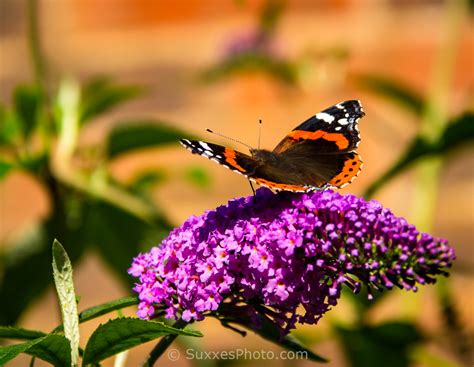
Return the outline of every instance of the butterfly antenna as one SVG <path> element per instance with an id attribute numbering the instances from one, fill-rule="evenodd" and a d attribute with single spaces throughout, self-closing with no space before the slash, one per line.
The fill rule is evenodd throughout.
<path id="1" fill-rule="evenodd" d="M 222 137 L 240 144 L 245 146 L 249 148 L 249 149 L 253 149 L 253 147 L 238 140 L 233 138 L 231 138 L 222 134 L 215 132 L 212 130 L 207 128 L 206 131 L 208 132 L 216 135 Z"/>
<path id="2" fill-rule="evenodd" d="M 262 121 L 260 118 L 259 123 L 259 127 L 258 142 L 258 149 L 260 149 L 260 143 L 261 133 Z"/>

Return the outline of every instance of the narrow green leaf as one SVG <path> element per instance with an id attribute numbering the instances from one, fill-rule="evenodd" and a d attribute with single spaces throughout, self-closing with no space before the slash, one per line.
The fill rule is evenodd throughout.
<path id="1" fill-rule="evenodd" d="M 384 76 L 372 75 L 361 75 L 356 78 L 356 83 L 361 87 L 376 94 L 386 98 L 402 106 L 407 108 L 419 116 L 423 113 L 424 107 L 424 99 L 417 93 L 407 86 L 402 84 L 397 80 L 390 79 Z"/>
<path id="2" fill-rule="evenodd" d="M 40 88 L 33 86 L 19 86 L 14 90 L 13 100 L 15 112 L 21 122 L 24 137 L 28 138 L 37 125 L 37 120 L 42 98 Z"/>
<path id="3" fill-rule="evenodd" d="M 465 113 L 453 120 L 449 122 L 445 129 L 442 135 L 438 144 L 438 153 L 445 153 L 466 143 L 474 141 L 474 112 L 470 111 Z"/>
<path id="4" fill-rule="evenodd" d="M 40 338 L 46 335 L 46 334 L 40 331 L 34 330 L 30 330 L 21 328 L 6 326 L 0 326 L 0 338 L 8 338 L 12 339 L 31 340 Z"/>
<path id="5" fill-rule="evenodd" d="M 161 170 L 153 169 L 155 170 L 146 170 L 139 173 L 135 176 L 133 180 L 128 186 L 132 191 L 140 194 L 144 194 L 148 193 L 150 189 L 151 189 L 158 184 L 164 182 L 166 178 L 166 173 Z"/>
<path id="6" fill-rule="evenodd" d="M 148 120 L 150 121 L 132 121 L 121 123 L 112 129 L 108 138 L 108 153 L 109 157 L 113 158 L 121 154 L 127 153 L 132 150 L 160 146 L 167 144 L 177 144 L 180 138 L 190 138 L 190 135 L 181 130 L 157 121 Z"/>
<path id="7" fill-rule="evenodd" d="M 367 188 L 364 196 L 371 197 L 384 185 L 399 174 L 423 158 L 439 154 L 447 154 L 452 150 L 459 147 L 464 144 L 474 141 L 474 113 L 468 112 L 449 122 L 438 141 L 431 142 L 420 136 L 415 137 L 406 150 L 392 166 Z"/>
<path id="8" fill-rule="evenodd" d="M 27 353 L 31 355 L 41 359 L 47 361 L 56 366 L 71 366 L 71 348 L 69 340 L 65 337 L 61 335 L 55 334 L 50 334 L 40 343 L 36 343 L 28 349 Z"/>
<path id="9" fill-rule="evenodd" d="M 71 366 L 71 355 L 69 342 L 65 337 L 57 334 L 50 334 L 39 338 L 35 339 L 25 343 L 6 346 L 0 346 L 0 365 L 2 366 L 17 357 L 21 353 L 26 353 L 48 362 L 56 366 Z"/>
<path id="10" fill-rule="evenodd" d="M 251 328 L 247 325 L 252 325 L 253 321 L 249 319 L 248 312 L 236 310 L 234 305 L 227 309 L 227 305 L 225 305 L 220 308 L 220 315 L 227 315 L 223 318 L 217 317 L 225 327 L 227 324 L 234 324 L 242 326 L 254 332 L 263 338 L 279 346 L 289 350 L 303 354 L 308 359 L 317 362 L 328 362 L 328 360 L 305 347 L 298 339 L 291 335 L 287 335 L 282 338 L 281 335 L 281 329 L 276 326 L 263 312 L 259 312 L 260 316 L 261 327 L 258 329 Z M 241 306 L 243 311 L 247 306 Z M 258 311 L 258 305 L 255 305 L 255 306 Z"/>
<path id="11" fill-rule="evenodd" d="M 110 312 L 128 307 L 139 303 L 138 299 L 135 295 L 130 297 L 126 297 L 89 308 L 83 311 L 79 315 L 79 322 L 85 322 L 87 321 L 103 315 Z"/>
<path id="12" fill-rule="evenodd" d="M 15 358 L 20 354 L 26 351 L 33 345 L 37 343 L 41 342 L 42 338 L 41 339 L 37 339 L 26 343 L 18 344 L 7 346 L 0 346 L 0 366 L 4 365 Z"/>
<path id="13" fill-rule="evenodd" d="M 335 329 L 342 344 L 345 355 L 351 367 L 379 367 L 381 361 L 384 361 L 384 367 L 408 367 L 410 364 L 410 355 L 411 349 L 422 340 L 422 336 L 415 326 L 411 323 L 398 321 L 393 321 L 374 326 L 363 326 L 351 329 L 339 326 Z"/>
<path id="14" fill-rule="evenodd" d="M 327 359 L 315 353 L 309 349 L 304 346 L 297 338 L 291 335 L 287 335 L 281 341 L 273 340 L 273 342 L 284 347 L 285 349 L 293 351 L 299 353 L 308 359 L 317 362 L 322 362 L 326 363 L 330 361 Z"/>
<path id="15" fill-rule="evenodd" d="M 56 239 L 53 243 L 52 251 L 53 263 L 53 273 L 55 285 L 60 303 L 65 335 L 70 342 L 71 346 L 71 361 L 74 366 L 78 365 L 79 353 L 78 355 L 79 341 L 79 324 L 76 299 L 73 281 L 72 266 L 68 256 L 65 250 L 59 242 Z"/>
<path id="16" fill-rule="evenodd" d="M 388 182 L 403 171 L 420 158 L 430 153 L 435 151 L 435 148 L 423 138 L 417 135 L 405 151 L 394 164 L 369 186 L 364 195 L 364 196 L 368 198 L 372 197 L 375 193 L 377 191 Z"/>
<path id="17" fill-rule="evenodd" d="M 83 123 L 87 122 L 101 114 L 106 112 L 119 105 L 139 95 L 141 91 L 140 87 L 130 86 L 115 85 L 107 77 L 99 77 L 86 84 L 82 92 L 82 97 L 80 118 L 80 122 Z"/>
<path id="18" fill-rule="evenodd" d="M 101 316 L 116 310 L 119 310 L 139 303 L 139 299 L 135 296 L 125 297 L 96 306 L 87 309 L 83 311 L 79 314 L 79 324 Z M 54 329 L 54 332 L 62 331 L 64 326 L 60 325 Z"/>
<path id="19" fill-rule="evenodd" d="M 120 318 L 109 321 L 105 324 L 101 325 L 94 331 L 89 340 L 85 349 L 83 360 L 84 364 L 96 363 L 106 358 L 128 349 L 165 335 L 172 334 L 200 337 L 202 334 L 196 331 L 177 329 L 160 322 L 147 321 L 134 318 Z"/>
<path id="20" fill-rule="evenodd" d="M 304 353 L 305 357 L 310 360 L 317 362 L 328 362 L 328 359 L 317 354 L 305 347 L 300 341 L 290 334 L 282 338 L 281 337 L 280 329 L 262 313 L 260 313 L 261 318 L 262 322 L 261 328 L 253 331 L 265 339 L 270 341 L 284 348 L 295 352 Z M 247 325 L 241 324 L 245 327 Z"/>
<path id="21" fill-rule="evenodd" d="M 223 61 L 202 73 L 202 80 L 209 82 L 220 80 L 236 74 L 246 73 L 255 71 L 264 73 L 278 80 L 291 85 L 298 83 L 298 70 L 297 65 L 283 59 L 276 58 L 272 56 L 257 52 L 246 52 L 232 57 Z"/>
<path id="22" fill-rule="evenodd" d="M 1 180 L 7 177 L 8 173 L 12 171 L 15 167 L 15 166 L 13 163 L 5 161 L 0 160 L 0 180 Z"/>

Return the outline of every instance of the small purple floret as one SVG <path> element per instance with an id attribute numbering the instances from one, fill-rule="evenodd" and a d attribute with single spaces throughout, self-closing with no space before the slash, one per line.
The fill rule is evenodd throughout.
<path id="1" fill-rule="evenodd" d="M 450 267 L 456 255 L 446 240 L 420 233 L 403 218 L 398 218 L 376 201 L 367 201 L 353 195 L 343 195 L 329 190 L 311 193 L 284 193 L 273 194 L 269 189 L 258 189 L 256 204 L 252 196 L 233 200 L 226 205 L 187 220 L 181 227 L 174 229 L 161 245 L 135 257 L 129 273 L 140 280 L 133 289 L 138 293 L 140 302 L 138 312 L 139 318 L 150 319 L 158 315 L 187 321 L 200 320 L 214 311 L 231 310 L 245 304 L 255 313 L 248 318 L 255 320 L 253 326 L 257 327 L 259 315 L 263 314 L 281 328 L 283 335 L 296 326 L 296 322 L 314 324 L 338 301 L 344 284 L 355 292 L 366 286 L 372 299 L 371 289 L 381 290 L 396 287 L 417 291 L 417 284 L 435 283 L 435 274 L 447 275 L 446 268 Z"/>

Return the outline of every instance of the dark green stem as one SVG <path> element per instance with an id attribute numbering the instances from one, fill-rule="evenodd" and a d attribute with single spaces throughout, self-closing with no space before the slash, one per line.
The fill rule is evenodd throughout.
<path id="1" fill-rule="evenodd" d="M 53 131 L 51 112 L 49 107 L 50 99 L 47 80 L 47 64 L 43 52 L 42 53 L 39 19 L 38 0 L 27 0 L 27 29 L 28 43 L 34 75 L 36 85 L 41 94 L 41 98 L 42 102 L 40 110 L 37 117 L 38 120 L 37 125 L 38 130 L 41 139 L 44 152 L 48 152 L 51 144 L 51 135 Z"/>
<path id="2" fill-rule="evenodd" d="M 40 32 L 38 18 L 38 0 L 28 0 L 27 4 L 28 34 L 28 40 L 34 72 L 36 82 L 41 90 L 44 91 L 45 89 L 45 62 L 41 51 Z"/>
<path id="3" fill-rule="evenodd" d="M 170 334 L 163 337 L 155 346 L 148 356 L 146 360 L 141 367 L 152 367 L 158 359 L 166 350 L 178 336 L 174 334 L 172 335 Z M 188 323 L 182 320 L 175 321 L 174 328 L 181 329 L 185 327 Z"/>
<path id="4" fill-rule="evenodd" d="M 438 282 L 437 291 L 438 298 L 441 305 L 443 318 L 445 329 L 447 332 L 448 339 L 459 360 L 466 366 L 472 366 L 470 361 L 471 357 L 471 348 L 472 348 L 470 335 L 468 335 L 461 319 L 455 302 L 455 298 L 451 289 L 450 284 L 447 279 L 442 279 Z"/>

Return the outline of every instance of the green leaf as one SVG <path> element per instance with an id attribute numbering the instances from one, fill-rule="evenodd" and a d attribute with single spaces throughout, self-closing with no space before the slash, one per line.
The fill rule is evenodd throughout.
<path id="1" fill-rule="evenodd" d="M 1 180 L 7 177 L 8 173 L 11 171 L 15 168 L 15 164 L 5 161 L 0 160 L 0 180 Z"/>
<path id="2" fill-rule="evenodd" d="M 89 308 L 83 311 L 79 315 L 79 320 L 81 323 L 98 317 L 110 312 L 128 307 L 139 303 L 138 299 L 135 295 L 130 297 L 126 297 Z"/>
<path id="3" fill-rule="evenodd" d="M 56 366 L 71 366 L 71 349 L 70 344 L 68 339 L 61 335 L 55 334 L 50 334 L 40 343 L 35 344 L 26 352 L 29 354 L 36 357 L 49 362 Z"/>
<path id="4" fill-rule="evenodd" d="M 14 92 L 13 99 L 14 109 L 22 126 L 23 136 L 27 139 L 36 127 L 40 109 L 41 108 L 42 98 L 41 90 L 35 86 L 18 86 Z"/>
<path id="5" fill-rule="evenodd" d="M 386 98 L 410 110 L 420 117 L 423 112 L 425 103 L 423 98 L 419 94 L 412 90 L 407 86 L 402 84 L 397 80 L 390 79 L 384 76 L 372 75 L 361 75 L 356 78 L 356 82 L 359 86 L 376 94 Z"/>
<path id="6" fill-rule="evenodd" d="M 46 335 L 46 334 L 40 331 L 35 330 L 31 330 L 20 328 L 5 326 L 0 326 L 0 338 L 8 338 L 13 339 L 30 340 L 40 338 Z"/>
<path id="7" fill-rule="evenodd" d="M 122 123 L 113 128 L 108 137 L 108 156 L 114 158 L 119 155 L 126 153 L 132 150 L 159 146 L 167 144 L 177 144 L 180 138 L 192 138 L 185 132 L 160 122 L 150 120 L 148 121 L 133 121 Z"/>
<path id="8" fill-rule="evenodd" d="M 437 141 L 431 142 L 421 136 L 415 137 L 406 150 L 392 166 L 368 187 L 364 196 L 371 197 L 384 185 L 399 174 L 420 160 L 427 157 L 435 155 L 446 154 L 464 144 L 474 141 L 474 112 L 467 112 L 449 123 L 440 137 Z"/>
<path id="9" fill-rule="evenodd" d="M 80 122 L 85 123 L 101 114 L 106 112 L 119 105 L 135 97 L 140 94 L 141 90 L 140 88 L 133 86 L 122 86 L 113 84 L 107 77 L 99 77 L 86 84 L 82 92 L 82 99 L 80 109 Z"/>
<path id="10" fill-rule="evenodd" d="M 445 153 L 464 144 L 474 141 L 474 112 L 470 111 L 463 114 L 450 122 L 447 126 L 439 141 L 437 149 L 438 149 L 438 153 Z"/>
<path id="11" fill-rule="evenodd" d="M 225 326 L 232 324 L 240 325 L 254 332 L 265 339 L 288 350 L 304 354 L 305 358 L 317 362 L 328 362 L 328 360 L 305 347 L 301 342 L 291 335 L 287 335 L 282 338 L 281 335 L 281 329 L 274 324 L 263 312 L 259 312 L 261 325 L 260 329 L 255 329 L 249 326 L 253 324 L 253 320 L 249 319 L 249 312 L 245 311 L 248 306 L 240 306 L 237 309 L 235 305 L 229 306 L 225 304 L 219 308 L 218 320 Z M 255 307 L 258 311 L 259 307 L 256 304 Z"/>
<path id="12" fill-rule="evenodd" d="M 84 252 L 85 247 L 82 211 L 83 203 L 78 203 L 77 211 L 65 207 L 66 203 L 70 201 L 67 190 L 53 181 L 52 185 L 57 189 L 56 194 L 52 193 L 51 215 L 21 237 L 13 243 L 7 244 L 8 251 L 3 251 L 0 255 L 0 267 L 1 271 L 0 282 L 0 325 L 14 325 L 24 310 L 31 305 L 33 300 L 44 292 L 51 283 L 51 244 L 56 236 L 64 241 L 66 250 L 73 264 L 81 257 Z M 64 192 L 64 197 L 55 197 L 58 191 Z"/>
<path id="13" fill-rule="evenodd" d="M 0 106 L 0 146 L 13 146 L 18 143 L 18 139 L 22 134 L 22 125 L 15 113 L 15 111 L 11 109 L 8 109 L 4 106 Z"/>
<path id="14" fill-rule="evenodd" d="M 369 299 L 369 295 L 366 287 L 362 287 L 361 291 L 355 295 L 352 290 L 346 287 L 343 287 L 343 296 L 351 301 L 355 308 L 359 317 L 362 319 L 366 316 L 366 312 L 368 311 L 388 294 L 388 292 L 380 292 L 372 289 L 372 299 Z"/>
<path id="15" fill-rule="evenodd" d="M 50 334 L 26 343 L 4 346 L 0 346 L 0 365 L 3 365 L 17 357 L 21 353 L 26 353 L 48 362 L 56 366 L 71 366 L 71 361 L 70 356 L 71 354 L 68 340 L 63 336 L 56 334 Z"/>
<path id="16" fill-rule="evenodd" d="M 203 169 L 200 167 L 191 166 L 186 168 L 185 169 L 185 177 L 188 181 L 201 188 L 209 187 L 211 180 L 207 171 Z"/>
<path id="17" fill-rule="evenodd" d="M 128 213 L 119 208 L 100 201 L 91 202 L 85 215 L 85 221 L 83 229 L 86 233 L 88 243 L 96 248 L 104 261 L 114 271 L 118 278 L 125 282 L 129 286 L 134 285 L 134 279 L 127 274 L 127 270 L 130 266 L 133 258 L 143 250 L 141 246 L 146 245 L 150 247 L 158 244 L 171 229 L 171 225 L 163 218 L 157 216 L 155 223 L 147 223 Z"/>
<path id="18" fill-rule="evenodd" d="M 282 340 L 281 336 L 280 331 L 273 323 L 266 321 L 263 321 L 261 329 L 253 330 L 256 333 L 265 339 L 270 341 L 286 349 L 291 351 L 304 353 L 306 358 L 313 361 L 318 362 L 328 362 L 327 359 L 315 353 L 304 346 L 303 346 L 301 342 L 291 335 L 286 335 Z"/>
<path id="19" fill-rule="evenodd" d="M 163 182 L 166 178 L 166 173 L 162 171 L 154 169 L 156 170 L 147 170 L 139 173 L 128 186 L 132 191 L 141 194 L 146 193 L 156 185 Z"/>
<path id="20" fill-rule="evenodd" d="M 77 308 L 76 297 L 74 289 L 72 265 L 66 252 L 62 245 L 56 240 L 54 240 L 52 248 L 53 266 L 53 276 L 60 304 L 63 322 L 63 327 L 66 338 L 70 341 L 71 347 L 71 360 L 73 365 L 77 365 L 79 357 L 78 351 L 79 345 L 79 322 Z"/>
<path id="21" fill-rule="evenodd" d="M 83 311 L 79 315 L 79 324 L 101 316 L 116 310 L 120 310 L 127 307 L 138 304 L 140 302 L 136 296 L 132 296 L 130 297 L 126 297 L 116 300 L 112 301 L 96 306 L 94 306 Z M 63 325 L 60 325 L 54 329 L 54 332 L 58 332 L 63 330 Z"/>
<path id="22" fill-rule="evenodd" d="M 49 152 L 44 151 L 38 154 L 33 155 L 29 155 L 25 157 L 23 157 L 19 163 L 19 165 L 21 168 L 30 172 L 34 175 L 41 177 L 48 168 L 49 162 Z"/>
<path id="23" fill-rule="evenodd" d="M 351 367 L 379 367 L 381 362 L 384 361 L 384 367 L 408 367 L 410 364 L 410 355 L 411 349 L 422 340 L 422 336 L 415 326 L 411 323 L 398 321 L 393 321 L 374 326 L 362 326 L 358 328 L 346 328 L 338 325 L 335 329 L 342 345 L 347 360 Z"/>
<path id="24" fill-rule="evenodd" d="M 216 81 L 237 74 L 259 71 L 266 74 L 289 85 L 298 83 L 298 69 L 296 65 L 286 60 L 277 58 L 273 56 L 255 52 L 247 52 L 232 57 L 223 61 L 209 69 L 205 71 L 202 75 L 203 80 L 209 82 Z"/>
<path id="25" fill-rule="evenodd" d="M 109 321 L 105 324 L 99 326 L 92 334 L 86 346 L 83 358 L 83 364 L 85 365 L 98 362 L 106 358 L 128 349 L 155 339 L 165 335 L 173 334 L 199 337 L 203 335 L 196 331 L 177 329 L 160 322 L 147 321 L 134 318 L 120 318 Z"/>

